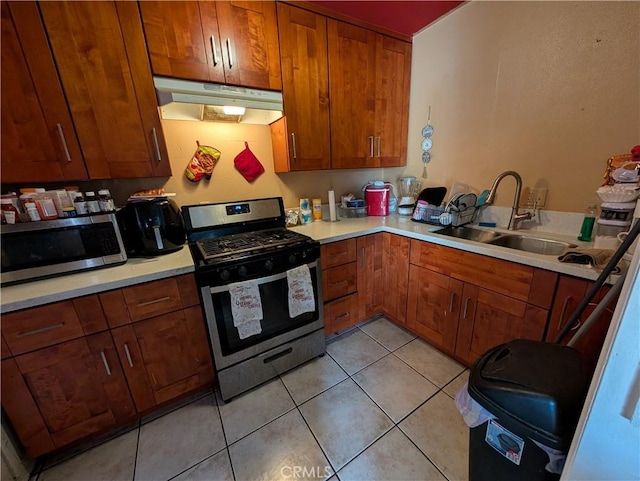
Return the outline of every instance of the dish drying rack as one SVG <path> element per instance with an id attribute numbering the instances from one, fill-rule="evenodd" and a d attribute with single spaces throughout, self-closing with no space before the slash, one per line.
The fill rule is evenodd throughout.
<path id="1" fill-rule="evenodd" d="M 454 206 L 449 205 L 445 206 L 438 206 L 429 205 L 425 206 L 415 206 L 412 217 L 412 221 L 436 225 L 440 225 L 444 226 L 451 225 L 455 227 L 464 225 L 473 222 L 476 217 L 478 209 L 474 206 L 470 206 L 461 210 Z"/>

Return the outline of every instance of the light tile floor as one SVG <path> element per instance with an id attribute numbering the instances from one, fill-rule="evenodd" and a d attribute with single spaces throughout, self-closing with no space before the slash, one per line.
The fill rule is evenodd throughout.
<path id="1" fill-rule="evenodd" d="M 378 318 L 331 339 L 327 346 L 327 355 L 309 362 L 227 403 L 222 402 L 217 393 L 208 392 L 155 416 L 144 419 L 134 429 L 71 457 L 59 455 L 43 463 L 44 469 L 31 479 L 38 481 L 167 480 L 191 481 L 303 479 L 358 480 L 393 480 L 464 481 L 468 479 L 468 430 L 453 402 L 454 395 L 468 379 L 468 370 L 386 319 Z"/>

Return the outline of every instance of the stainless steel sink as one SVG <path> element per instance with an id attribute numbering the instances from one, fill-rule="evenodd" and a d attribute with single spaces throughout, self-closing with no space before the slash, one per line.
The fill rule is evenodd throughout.
<path id="1" fill-rule="evenodd" d="M 538 254 L 559 256 L 568 248 L 575 248 L 577 245 L 562 241 L 531 236 L 520 235 L 462 226 L 458 227 L 449 226 L 434 232 L 435 233 L 451 237 L 515 249 Z"/>
<path id="2" fill-rule="evenodd" d="M 516 235 L 506 234 L 487 242 L 488 244 L 510 248 L 538 254 L 559 256 L 568 248 L 575 248 L 577 245 L 566 242 L 548 239 Z"/>
<path id="3" fill-rule="evenodd" d="M 455 227 L 449 226 L 434 232 L 443 235 L 479 242 L 482 243 L 486 243 L 505 234 L 494 231 L 461 226 L 462 227 Z"/>

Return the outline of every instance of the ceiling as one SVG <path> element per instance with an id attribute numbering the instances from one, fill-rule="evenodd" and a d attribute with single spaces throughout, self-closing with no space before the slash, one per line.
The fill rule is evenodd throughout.
<path id="1" fill-rule="evenodd" d="M 411 1 L 398 1 L 382 0 L 378 1 L 360 0 L 310 0 L 309 2 L 339 13 L 410 37 L 462 3 L 464 1 L 417 0 Z"/>

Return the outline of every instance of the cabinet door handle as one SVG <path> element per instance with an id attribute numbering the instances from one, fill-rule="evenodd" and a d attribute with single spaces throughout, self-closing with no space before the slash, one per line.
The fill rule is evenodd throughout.
<path id="1" fill-rule="evenodd" d="M 39 334 L 45 332 L 63 327 L 65 323 L 61 321 L 61 323 L 56 324 L 29 331 L 21 332 L 15 335 L 19 338 L 37 334 Z"/>
<path id="2" fill-rule="evenodd" d="M 217 66 L 219 62 L 219 58 L 217 52 L 216 46 L 215 43 L 215 39 L 214 35 L 211 35 L 211 45 L 213 57 L 214 66 Z"/>
<path id="3" fill-rule="evenodd" d="M 128 363 L 132 369 L 134 367 L 133 364 L 131 356 L 127 343 L 125 343 L 123 347 L 125 347 L 124 348 Z"/>
<path id="4" fill-rule="evenodd" d="M 67 161 L 70 162 L 72 161 L 70 154 L 64 134 L 62 126 L 59 122 L 57 125 L 57 131 L 61 141 L 65 154 Z"/>
<path id="5" fill-rule="evenodd" d="M 231 42 L 230 38 L 227 38 L 226 43 L 228 53 L 229 63 L 229 68 L 232 68 L 233 66 L 233 57 L 232 53 Z"/>
<path id="6" fill-rule="evenodd" d="M 564 317 L 568 304 L 572 299 L 572 297 L 571 296 L 567 296 L 564 301 L 563 304 L 559 318 L 558 326 L 557 330 L 561 330 L 563 329 Z"/>
<path id="7" fill-rule="evenodd" d="M 101 356 L 106 372 L 108 376 L 111 376 L 111 371 L 104 351 L 101 351 Z"/>
<path id="8" fill-rule="evenodd" d="M 292 141 L 293 159 L 295 159 L 297 158 L 297 154 L 296 143 L 295 133 L 291 133 Z"/>
<path id="9" fill-rule="evenodd" d="M 463 315 L 463 319 L 466 319 L 467 317 L 468 309 L 468 305 L 470 300 L 471 299 L 467 297 L 465 300 Z"/>
<path id="10" fill-rule="evenodd" d="M 362 268 L 366 267 L 365 266 L 364 259 L 365 261 L 365 249 L 363 246 L 361 249 L 361 261 L 360 263 Z"/>
<path id="11" fill-rule="evenodd" d="M 380 157 L 381 155 L 381 138 L 379 135 L 377 138 L 377 157 Z"/>
<path id="12" fill-rule="evenodd" d="M 160 298 L 149 301 L 144 302 L 137 304 L 137 307 L 144 307 L 149 305 L 166 301 L 171 299 L 171 297 L 170 296 L 167 296 Z"/>
<path id="13" fill-rule="evenodd" d="M 370 153 L 369 157 L 374 157 L 374 137 L 372 136 L 369 137 L 370 149 Z"/>
<path id="14" fill-rule="evenodd" d="M 350 314 L 348 311 L 339 315 L 334 318 L 336 320 L 344 318 L 350 316 Z"/>
<path id="15" fill-rule="evenodd" d="M 449 309 L 450 313 L 453 312 L 454 306 L 455 294 L 453 291 L 450 295 L 450 304 Z"/>
<path id="16" fill-rule="evenodd" d="M 156 152 L 157 160 L 160 161 L 162 160 L 161 152 L 160 151 L 156 128 L 152 128 L 152 133 L 154 141 L 154 144 Z"/>

